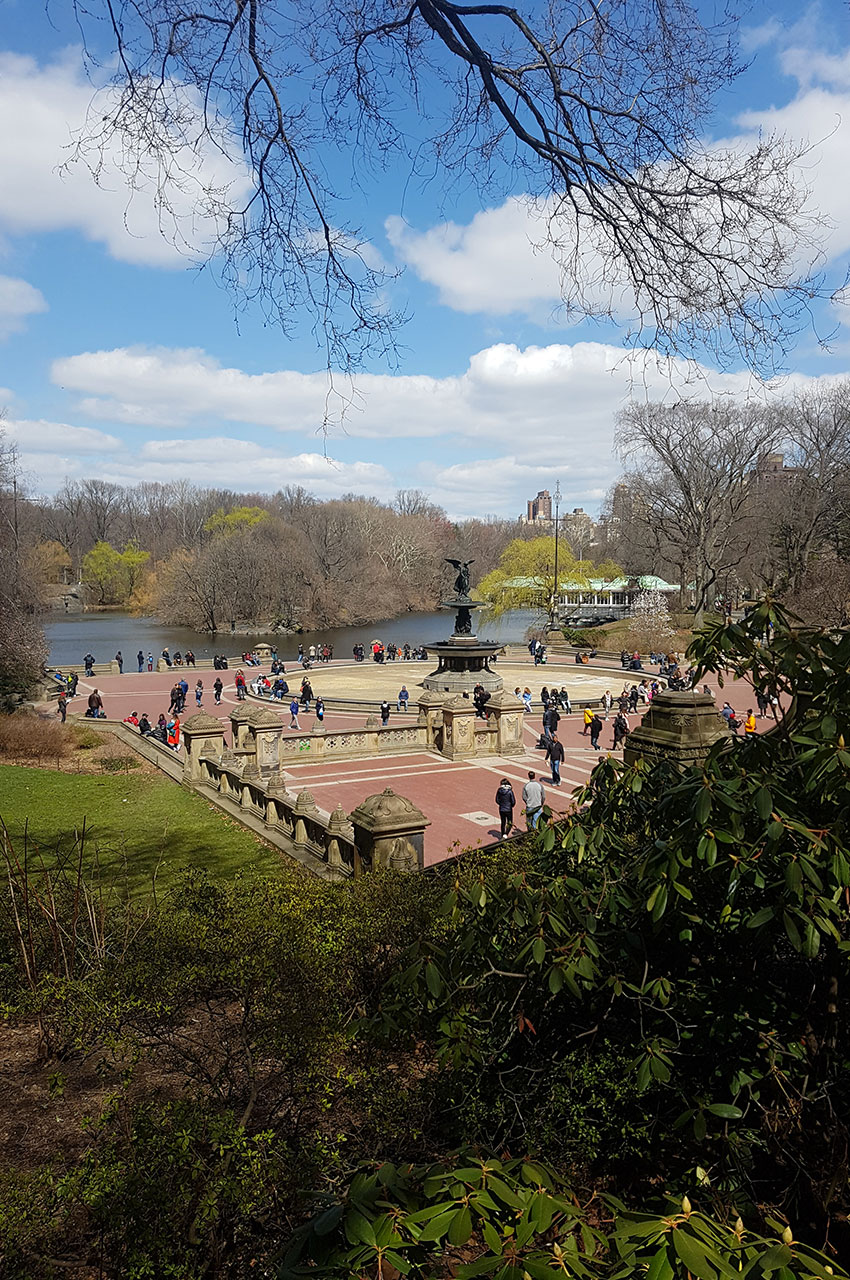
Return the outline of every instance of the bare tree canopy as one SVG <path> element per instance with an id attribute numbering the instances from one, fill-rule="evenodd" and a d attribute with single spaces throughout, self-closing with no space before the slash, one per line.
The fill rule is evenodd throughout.
<path id="1" fill-rule="evenodd" d="M 566 315 L 613 314 L 630 318 L 632 336 L 667 353 L 711 350 L 717 358 L 744 358 L 751 367 L 771 368 L 818 288 L 809 275 L 814 229 L 794 173 L 800 150 L 778 137 L 715 146 L 703 140 L 716 94 L 737 75 L 733 14 L 708 27 L 687 0 L 557 0 L 520 9 L 497 3 L 459 4 L 446 0 L 193 0 L 73 0 L 90 53 L 116 69 L 111 87 L 97 93 L 80 149 L 97 175 L 102 148 L 120 146 L 132 184 L 157 180 L 164 218 L 170 194 L 213 146 L 246 165 L 246 190 L 222 180 L 204 186 L 201 213 L 218 231 L 209 250 L 243 301 L 256 299 L 287 330 L 306 303 L 331 365 L 343 368 L 391 347 L 399 316 L 386 306 L 386 271 L 362 231 L 345 217 L 347 170 L 364 182 L 376 167 L 407 161 L 414 176 L 434 175 L 492 196 L 524 192 L 543 216 L 541 235 L 562 266 L 562 300 Z M 113 46 L 104 57 L 103 30 Z"/>
<path id="2" fill-rule="evenodd" d="M 655 403 L 633 404 L 619 416 L 618 444 L 621 455 L 631 466 L 625 477 L 633 518 L 656 548 L 658 555 L 674 562 L 679 570 L 682 588 L 693 587 L 697 619 L 701 623 L 703 610 L 718 590 L 721 577 L 739 566 L 748 549 L 743 534 L 755 501 L 750 480 L 760 460 L 776 446 L 780 437 L 776 418 L 758 406 L 742 406 L 730 401 L 709 403 L 684 401 L 671 406 Z"/>

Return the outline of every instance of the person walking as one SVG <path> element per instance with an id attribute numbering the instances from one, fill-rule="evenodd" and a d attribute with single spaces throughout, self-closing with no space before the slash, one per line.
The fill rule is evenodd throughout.
<path id="1" fill-rule="evenodd" d="M 179 686 L 176 682 L 172 687 L 170 694 L 169 713 L 170 714 L 179 710 L 180 698 L 180 690 Z"/>
<path id="2" fill-rule="evenodd" d="M 137 654 L 138 673 L 142 673 L 144 669 L 145 660 L 144 655 L 144 651 L 140 649 Z"/>
<path id="3" fill-rule="evenodd" d="M 594 750 L 600 751 L 599 738 L 603 725 L 603 721 L 598 712 L 595 712 L 591 721 L 590 728 L 590 735 L 591 745 Z"/>
<path id="4" fill-rule="evenodd" d="M 601 700 L 602 709 L 604 713 L 604 719 L 607 723 L 613 704 L 613 696 L 610 690 L 606 690 Z"/>
<path id="5" fill-rule="evenodd" d="M 299 707 L 299 703 L 296 697 L 293 698 L 290 704 L 290 710 L 291 718 L 289 728 L 292 729 L 300 730 L 300 725 L 298 719 Z"/>
<path id="6" fill-rule="evenodd" d="M 397 710 L 400 712 L 405 712 L 408 710 L 409 692 L 406 687 L 406 685 L 402 685 L 397 697 Z"/>
<path id="7" fill-rule="evenodd" d="M 309 705 L 314 696 L 310 679 L 306 677 L 302 680 L 301 689 L 300 700 L 303 706 L 305 712 L 309 711 Z"/>
<path id="8" fill-rule="evenodd" d="M 223 683 L 219 675 L 213 683 L 214 695 L 214 700 L 216 705 L 221 705 L 221 700 L 223 688 Z"/>
<path id="9" fill-rule="evenodd" d="M 154 661 L 152 653 L 149 653 L 147 660 L 147 668 L 148 672 L 153 672 Z"/>
<path id="10" fill-rule="evenodd" d="M 557 732 L 561 717 L 558 712 L 554 701 L 550 701 L 545 704 L 545 708 L 542 721 L 544 734 L 549 737 L 554 737 Z"/>
<path id="11" fill-rule="evenodd" d="M 234 682 L 235 684 L 237 699 L 240 700 L 245 700 L 246 696 L 246 680 L 243 672 L 240 668 L 236 673 Z"/>
<path id="12" fill-rule="evenodd" d="M 119 674 L 123 674 L 123 655 L 120 649 L 115 656 L 115 660 L 119 667 Z"/>
<path id="13" fill-rule="evenodd" d="M 551 782 L 553 786 L 560 787 L 561 783 L 560 771 L 564 758 L 564 749 L 556 734 L 552 732 L 546 751 L 546 758 L 550 764 L 551 772 Z"/>
<path id="14" fill-rule="evenodd" d="M 545 801 L 545 793 L 542 783 L 537 779 L 534 771 L 528 771 L 528 780 L 523 787 L 522 798 L 525 807 L 527 830 L 536 830 Z"/>
<path id="15" fill-rule="evenodd" d="M 180 749 L 180 724 L 179 715 L 176 714 L 169 719 L 166 726 L 167 740 L 167 745 L 176 752 Z"/>
<path id="16" fill-rule="evenodd" d="M 62 724 L 66 723 L 67 707 L 67 696 L 64 691 L 60 691 L 58 700 L 56 713 L 60 718 Z"/>
<path id="17" fill-rule="evenodd" d="M 499 813 L 501 828 L 500 839 L 504 839 L 509 835 L 513 825 L 513 812 L 517 801 L 511 783 L 507 778 L 503 778 L 495 795 L 495 800 Z"/>
<path id="18" fill-rule="evenodd" d="M 390 703 L 385 699 L 380 705 L 380 711 L 382 726 L 385 727 L 388 723 L 390 716 Z"/>
<path id="19" fill-rule="evenodd" d="M 180 681 L 178 682 L 180 691 L 180 706 L 179 704 L 178 714 L 182 714 L 185 708 L 189 687 L 185 677 L 182 677 Z"/>
<path id="20" fill-rule="evenodd" d="M 757 731 L 756 724 L 756 718 L 752 708 L 747 710 L 747 715 L 744 724 L 744 728 L 745 736 L 755 735 Z"/>
<path id="21" fill-rule="evenodd" d="M 200 678 L 196 684 L 195 690 L 196 706 L 200 708 L 202 704 L 204 688 L 203 686 L 203 682 Z"/>
<path id="22" fill-rule="evenodd" d="M 323 700 L 320 696 L 317 696 L 315 700 L 315 712 L 317 720 L 320 722 L 324 721 L 325 707 Z"/>
<path id="23" fill-rule="evenodd" d="M 585 707 L 583 715 L 584 725 L 582 736 L 587 736 L 593 719 L 594 712 L 590 706 Z"/>
<path id="24" fill-rule="evenodd" d="M 613 745 L 615 750 L 624 742 L 630 731 L 629 722 L 625 711 L 620 710 L 615 718 L 613 728 Z"/>
<path id="25" fill-rule="evenodd" d="M 770 704 L 770 701 L 766 690 L 762 688 L 756 691 L 756 697 L 758 709 L 758 714 L 759 718 L 765 718 Z"/>

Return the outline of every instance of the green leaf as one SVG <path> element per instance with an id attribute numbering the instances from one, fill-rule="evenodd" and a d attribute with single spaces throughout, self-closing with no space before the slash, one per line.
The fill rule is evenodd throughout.
<path id="1" fill-rule="evenodd" d="M 452 1207 L 450 1211 L 435 1217 L 425 1224 L 419 1235 L 419 1239 L 423 1241 L 435 1241 L 442 1238 L 448 1231 L 457 1213 L 456 1207 Z"/>
<path id="2" fill-rule="evenodd" d="M 696 820 L 700 825 L 704 825 L 708 819 L 711 813 L 712 801 L 710 792 L 704 788 L 697 799 L 694 811 Z"/>
<path id="3" fill-rule="evenodd" d="M 746 923 L 746 927 L 752 929 L 757 928 L 773 918 L 774 914 L 774 909 L 769 906 L 763 908 L 748 919 Z"/>
<path id="4" fill-rule="evenodd" d="M 451 1244 L 457 1246 L 465 1244 L 472 1233 L 472 1217 L 468 1206 L 464 1205 L 453 1216 L 448 1232 L 448 1239 Z"/>
<path id="5" fill-rule="evenodd" d="M 671 1280 L 673 1273 L 673 1269 L 668 1259 L 666 1242 L 658 1250 L 654 1256 L 646 1274 L 646 1280 Z"/>
<path id="6" fill-rule="evenodd" d="M 553 995 L 557 995 L 563 987 L 564 979 L 561 969 L 555 966 L 550 971 L 548 981 L 550 991 Z"/>
<path id="7" fill-rule="evenodd" d="M 717 1274 L 714 1268 L 710 1265 L 703 1246 L 683 1229 L 679 1228 L 672 1233 L 674 1248 L 679 1258 L 690 1272 L 700 1280 L 716 1280 Z"/>
<path id="8" fill-rule="evenodd" d="M 344 1212 L 344 1206 L 340 1204 L 332 1206 L 326 1210 L 313 1222 L 312 1227 L 313 1232 L 320 1237 L 328 1234 L 335 1229 L 342 1219 Z"/>
<path id="9" fill-rule="evenodd" d="M 482 1231 L 485 1242 L 492 1254 L 500 1256 L 502 1252 L 502 1238 L 500 1234 L 491 1223 L 484 1221 L 482 1225 Z"/>
<path id="10" fill-rule="evenodd" d="M 667 904 L 668 892 L 666 883 L 663 883 L 658 886 L 657 892 L 653 895 L 654 901 L 651 916 L 654 923 L 660 920 L 664 913 Z"/>
<path id="11" fill-rule="evenodd" d="M 351 1245 L 363 1243 L 375 1248 L 376 1244 L 375 1232 L 372 1225 L 359 1211 L 353 1210 L 345 1217 L 345 1235 Z"/>
<path id="12" fill-rule="evenodd" d="M 773 810 L 773 803 L 772 794 L 767 786 L 761 786 L 756 793 L 754 799 L 756 808 L 759 818 L 766 822 Z"/>
<path id="13" fill-rule="evenodd" d="M 744 1115 L 741 1109 L 731 1104 L 721 1103 L 714 1103 L 706 1106 L 705 1110 L 711 1114 L 720 1118 L 730 1120 L 739 1119 Z"/>
<path id="14" fill-rule="evenodd" d="M 775 1271 L 786 1266 L 794 1259 L 789 1247 L 784 1244 L 776 1244 L 758 1259 L 762 1271 L 766 1272 Z"/>
<path id="15" fill-rule="evenodd" d="M 532 955 L 534 960 L 538 965 L 542 965 L 546 952 L 546 946 L 545 939 L 541 937 L 537 937 L 534 941 L 532 948 Z"/>
<path id="16" fill-rule="evenodd" d="M 433 962 L 429 961 L 425 967 L 425 973 L 426 983 L 430 992 L 433 997 L 437 998 L 441 993 L 443 985 L 439 972 L 436 966 Z"/>

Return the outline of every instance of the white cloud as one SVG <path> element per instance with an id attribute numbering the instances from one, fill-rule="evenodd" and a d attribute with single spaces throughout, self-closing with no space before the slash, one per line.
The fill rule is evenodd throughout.
<path id="1" fill-rule="evenodd" d="M 25 328 L 27 317 L 47 310 L 47 303 L 40 291 L 23 279 L 0 275 L 0 340 Z"/>
<path id="2" fill-rule="evenodd" d="M 184 477 L 201 486 L 221 487 L 244 491 L 270 492 L 287 485 L 302 485 L 321 498 L 334 498 L 351 491 L 380 497 L 394 491 L 393 479 L 383 465 L 368 461 L 344 462 L 312 452 L 284 456 L 255 442 L 221 436 L 215 437 L 147 441 L 138 454 L 126 455 L 105 465 L 101 471 L 105 479 L 124 484 L 147 480 L 167 481 Z"/>
<path id="3" fill-rule="evenodd" d="M 554 200 L 534 200 L 523 196 L 509 198 L 500 206 L 479 211 L 466 225 L 447 221 L 419 231 L 395 216 L 385 221 L 386 234 L 400 261 L 437 289 L 440 302 L 460 312 L 494 315 L 524 314 L 539 323 L 559 307 L 562 297 L 573 297 L 579 280 L 582 302 L 606 315 L 609 311 L 629 323 L 636 313 L 634 298 L 604 242 L 595 243 L 592 229 L 585 221 L 581 243 L 577 241 L 572 221 L 555 220 L 560 248 L 547 244 L 547 221 L 556 208 Z M 764 137 L 777 133 L 811 148 L 797 166 L 800 186 L 809 192 L 809 209 L 829 222 L 822 241 L 827 260 L 834 260 L 850 250 L 850 184 L 845 177 L 850 169 L 850 51 L 835 53 L 795 46 L 784 49 L 780 59 L 787 74 L 798 76 L 800 91 L 784 106 L 745 112 L 737 119 L 741 135 L 715 143 L 718 152 L 751 150 Z M 581 318 L 581 306 L 574 315 L 557 310 L 560 323 Z M 759 43 L 774 41 L 776 33 L 772 27 Z M 801 257 L 799 270 L 806 272 L 810 264 Z M 801 243 L 800 255 L 809 249 Z"/>
<path id="4" fill-rule="evenodd" d="M 593 506 L 617 475 L 612 441 L 617 413 L 632 398 L 668 399 L 683 396 L 765 397 L 808 379 L 797 377 L 767 385 L 746 374 L 719 374 L 682 362 L 660 361 L 654 353 L 586 342 L 521 348 L 510 343 L 497 343 L 474 354 L 462 374 L 446 377 L 367 375 L 345 388 L 354 405 L 344 423 L 348 444 L 342 448 L 339 429 L 328 444 L 349 456 L 356 449 L 358 461 L 329 461 L 315 448 L 282 457 L 271 442 L 280 431 L 315 440 L 327 399 L 327 376 L 286 370 L 254 374 L 221 366 L 203 351 L 136 348 L 84 353 L 55 362 L 52 377 L 62 386 L 84 395 L 81 406 L 101 419 L 182 429 L 178 438 L 150 439 L 139 448 L 108 462 L 108 478 L 118 480 L 189 478 L 196 483 L 266 491 L 297 482 L 325 497 L 352 490 L 384 497 L 398 487 L 423 486 L 454 516 L 521 511 L 526 497 L 560 477 L 567 504 Z M 244 440 L 234 439 L 228 423 L 239 423 Z M 192 438 L 187 429 L 200 425 L 204 438 Z"/>
<path id="5" fill-rule="evenodd" d="M 548 309 L 559 299 L 561 274 L 554 255 L 537 249 L 546 236 L 545 206 L 524 198 L 510 198 L 499 207 L 480 211 L 466 227 L 450 221 L 419 232 L 396 216 L 386 219 L 387 238 L 401 259 L 422 279 L 438 287 L 442 303 L 460 311 L 500 314 Z"/>
<path id="6" fill-rule="evenodd" d="M 205 250 L 217 229 L 205 210 L 202 191 L 207 182 L 230 189 L 236 198 L 247 190 L 246 171 L 209 142 L 201 147 L 197 161 L 184 148 L 179 157 L 182 173 L 179 184 L 169 183 L 165 204 L 155 201 L 158 174 L 152 161 L 141 156 L 135 192 L 118 166 L 119 148 L 116 142 L 105 155 L 98 186 L 84 163 L 59 170 L 69 158 L 74 135 L 84 126 L 89 110 L 103 115 L 105 90 L 96 91 L 81 75 L 79 58 L 70 53 L 65 60 L 43 67 L 30 57 L 1 53 L 0 66 L 0 230 L 10 234 L 74 230 L 106 246 L 113 257 L 126 262 L 165 267 L 186 263 L 177 245 Z M 186 98 L 187 110 L 197 112 L 197 105 Z"/>
<path id="7" fill-rule="evenodd" d="M 742 394 L 759 385 L 746 375 L 712 373 L 686 364 L 661 361 L 651 352 L 633 352 L 601 343 L 588 342 L 523 348 L 500 342 L 473 355 L 464 374 L 442 378 L 420 375 L 399 376 L 366 374 L 336 383 L 331 394 L 325 373 L 305 374 L 289 370 L 253 374 L 222 366 L 203 351 L 136 347 L 84 353 L 55 361 L 50 374 L 56 385 L 84 395 L 76 408 L 102 420 L 165 428 L 184 427 L 193 423 L 235 422 L 287 432 L 318 432 L 327 409 L 335 423 L 330 433 L 365 439 L 388 439 L 456 436 L 471 441 L 515 442 L 518 429 L 550 448 L 553 436 L 583 445 L 591 424 L 609 423 L 630 394 L 669 395 L 671 390 L 704 395 L 710 390 Z M 339 414 L 346 409 L 341 430 Z"/>
<path id="8" fill-rule="evenodd" d="M 2 426 L 19 448 L 33 454 L 55 453 L 65 455 L 112 453 L 122 447 L 121 442 L 117 437 L 92 428 L 74 426 L 69 424 L 42 420 L 12 419 L 2 421 Z"/>

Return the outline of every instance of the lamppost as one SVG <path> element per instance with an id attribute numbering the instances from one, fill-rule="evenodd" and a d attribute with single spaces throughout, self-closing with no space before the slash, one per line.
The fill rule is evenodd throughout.
<path id="1" fill-rule="evenodd" d="M 554 630 L 557 622 L 559 585 L 558 572 L 559 536 L 559 505 L 561 498 L 560 483 L 558 479 L 553 495 L 555 506 L 555 537 L 554 560 L 554 585 L 550 624 L 550 628 Z"/>

